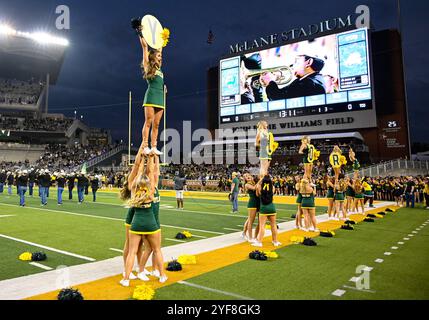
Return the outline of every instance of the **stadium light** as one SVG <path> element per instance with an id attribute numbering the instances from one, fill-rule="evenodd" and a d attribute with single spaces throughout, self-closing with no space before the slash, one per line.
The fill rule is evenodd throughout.
<path id="1" fill-rule="evenodd" d="M 37 42 L 43 44 L 56 44 L 66 46 L 68 46 L 69 43 L 67 39 L 56 37 L 53 36 L 46 33 L 40 32 L 36 32 L 38 33 L 33 33 L 29 35 L 30 37 L 31 38 Z"/>
<path id="2" fill-rule="evenodd" d="M 16 30 L 13 29 L 13 28 L 6 24 L 0 24 L 0 34 L 5 35 L 14 35 L 16 34 Z"/>

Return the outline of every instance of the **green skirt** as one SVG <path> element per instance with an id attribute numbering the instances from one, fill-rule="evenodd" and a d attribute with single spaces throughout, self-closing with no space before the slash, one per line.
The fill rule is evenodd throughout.
<path id="1" fill-rule="evenodd" d="M 361 193 L 356 193 L 354 197 L 356 199 L 362 199 L 363 198 L 363 194 Z"/>
<path id="2" fill-rule="evenodd" d="M 273 202 L 267 205 L 265 205 L 261 203 L 260 206 L 260 215 L 264 215 L 268 216 L 269 215 L 275 215 L 276 213 L 276 209 Z"/>
<path id="3" fill-rule="evenodd" d="M 369 190 L 368 191 L 364 191 L 365 198 L 366 197 L 373 197 L 374 195 L 373 191 Z"/>
<path id="4" fill-rule="evenodd" d="M 135 211 L 133 210 L 136 209 L 132 207 L 128 209 L 127 214 L 125 220 L 125 226 L 131 226 L 132 221 L 134 216 Z"/>
<path id="5" fill-rule="evenodd" d="M 247 204 L 247 208 L 250 209 L 257 209 L 259 207 L 260 199 L 253 196 L 250 196 Z"/>
<path id="6" fill-rule="evenodd" d="M 327 194 L 327 198 L 329 199 L 333 199 L 334 197 L 334 191 L 332 189 L 328 189 Z"/>
<path id="7" fill-rule="evenodd" d="M 301 206 L 302 209 L 310 209 L 315 208 L 315 204 L 314 197 L 310 196 L 311 197 L 302 197 L 302 201 Z"/>
<path id="8" fill-rule="evenodd" d="M 335 201 L 339 201 L 340 202 L 344 201 L 344 193 L 342 192 L 337 192 L 339 193 L 335 193 Z"/>
<path id="9" fill-rule="evenodd" d="M 143 102 L 143 106 L 146 107 L 160 108 L 163 109 L 165 108 L 164 94 L 164 90 L 161 90 L 157 88 L 153 88 L 149 86 L 147 90 L 146 91 Z"/>
<path id="10" fill-rule="evenodd" d="M 141 234 L 143 235 L 148 234 L 152 234 L 160 231 L 160 228 L 155 217 L 153 209 L 152 203 L 143 205 L 145 206 L 141 208 L 134 208 L 135 213 L 131 225 L 130 232 L 136 234 Z"/>
<path id="11" fill-rule="evenodd" d="M 298 195 L 296 199 L 296 203 L 299 204 L 303 203 L 302 202 L 302 196 L 299 192 Z"/>

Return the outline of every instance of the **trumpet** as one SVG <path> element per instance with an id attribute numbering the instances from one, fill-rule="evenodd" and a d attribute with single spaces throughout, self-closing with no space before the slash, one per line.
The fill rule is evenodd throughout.
<path id="1" fill-rule="evenodd" d="M 270 73 L 278 74 L 275 81 L 279 85 L 289 85 L 294 79 L 294 74 L 290 66 L 281 66 L 279 67 L 260 69 L 254 69 L 248 70 L 245 76 L 245 80 L 246 82 L 250 79 L 256 76 L 260 77 L 259 76 L 265 73 L 272 72 Z M 251 86 L 256 89 L 259 89 L 261 86 L 259 79 L 256 79 L 251 82 Z"/>

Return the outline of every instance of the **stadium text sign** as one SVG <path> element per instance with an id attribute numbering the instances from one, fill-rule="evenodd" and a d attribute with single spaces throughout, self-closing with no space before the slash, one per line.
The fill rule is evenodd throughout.
<path id="1" fill-rule="evenodd" d="M 260 48 L 265 46 L 280 45 L 283 43 L 307 37 L 314 36 L 318 34 L 349 27 L 355 24 L 357 28 L 365 27 L 369 27 L 369 7 L 364 5 L 360 5 L 356 8 L 355 13 L 360 15 L 353 20 L 352 18 L 353 14 L 350 14 L 345 17 L 338 17 L 322 21 L 316 24 L 310 24 L 304 27 L 294 28 L 280 33 L 276 33 L 249 41 L 245 41 L 242 43 L 237 43 L 230 46 L 230 54 L 235 54 Z"/>

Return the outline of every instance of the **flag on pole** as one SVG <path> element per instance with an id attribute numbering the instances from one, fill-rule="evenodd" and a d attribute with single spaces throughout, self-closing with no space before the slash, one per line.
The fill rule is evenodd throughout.
<path id="1" fill-rule="evenodd" d="M 214 40 L 214 35 L 212 31 L 213 30 L 209 30 L 207 41 L 208 44 L 212 44 Z"/>

